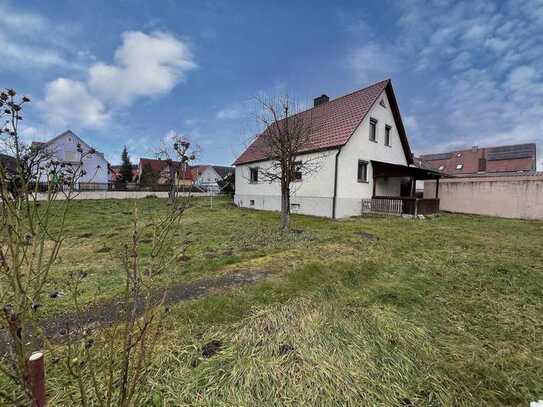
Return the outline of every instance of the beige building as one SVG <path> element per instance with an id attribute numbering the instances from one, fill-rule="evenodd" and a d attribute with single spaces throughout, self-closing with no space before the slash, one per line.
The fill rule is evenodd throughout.
<path id="1" fill-rule="evenodd" d="M 531 172 L 519 173 L 503 173 L 476 175 L 468 177 L 441 179 L 439 186 L 440 208 L 445 211 L 472 214 L 495 216 L 509 218 L 532 219 L 543 219 L 543 172 Z M 435 182 L 425 181 L 424 197 L 435 196 Z"/>

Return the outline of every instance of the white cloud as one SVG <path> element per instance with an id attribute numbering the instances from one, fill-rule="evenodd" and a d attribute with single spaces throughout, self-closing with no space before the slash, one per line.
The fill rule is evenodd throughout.
<path id="1" fill-rule="evenodd" d="M 238 106 L 231 106 L 220 110 L 217 114 L 217 118 L 220 119 L 238 119 L 242 117 L 242 109 Z"/>
<path id="2" fill-rule="evenodd" d="M 156 97 L 170 92 L 177 84 L 185 79 L 186 72 L 197 67 L 187 44 L 167 33 L 159 32 L 148 34 L 137 32 L 125 32 L 123 36 L 123 42 L 114 54 L 114 64 L 110 65 L 100 62 L 94 64 L 89 68 L 86 82 L 62 78 L 47 83 L 45 91 L 45 98 L 39 104 L 48 124 L 61 127 L 68 126 L 94 128 L 103 126 L 117 108 L 129 106 L 139 98 L 148 97 Z"/>
<path id="3" fill-rule="evenodd" d="M 416 126 L 410 125 L 409 115 L 404 118 L 414 149 L 419 152 L 436 151 L 475 145 L 511 144 L 525 142 L 537 142 L 539 151 L 543 151 L 543 50 L 543 3 L 539 0 L 513 0 L 499 4 L 490 0 L 482 0 L 477 2 L 406 0 L 397 4 L 400 16 L 395 37 L 379 42 L 374 38 L 356 54 L 350 53 L 354 79 L 371 78 L 375 71 L 392 71 L 402 77 L 403 85 L 412 91 L 412 96 L 403 103 L 410 116 L 417 117 Z M 423 99 L 427 103 L 415 104 L 416 99 Z"/>
<path id="4" fill-rule="evenodd" d="M 5 3 L 0 3 L 0 44 L 0 58 L 2 62 L 0 69 L 43 69 L 57 66 L 74 68 L 78 66 L 65 58 L 56 46 L 57 38 L 61 37 L 62 27 L 52 23 L 39 14 L 26 12 L 11 8 Z"/>
<path id="5" fill-rule="evenodd" d="M 388 78 L 399 69 L 400 65 L 398 57 L 394 52 L 394 46 L 385 47 L 375 43 L 371 43 L 352 50 L 348 56 L 348 62 L 351 68 L 355 73 L 356 79 L 362 82 L 366 82 Z"/>
<path id="6" fill-rule="evenodd" d="M 100 100 L 90 94 L 85 84 L 81 82 L 63 78 L 59 78 L 47 84 L 45 92 L 45 98 L 37 104 L 42 111 L 49 125 L 55 127 L 69 127 L 74 125 L 78 126 L 95 128 L 103 126 L 109 117 L 106 107 Z"/>
<path id="7" fill-rule="evenodd" d="M 103 100 L 126 105 L 130 104 L 139 97 L 159 96 L 170 92 L 179 82 L 184 80 L 187 72 L 197 67 L 187 43 L 167 33 L 159 32 L 148 34 L 132 31 L 123 33 L 123 44 L 115 51 L 114 64 L 110 65 L 100 62 L 92 66 L 89 70 L 88 87 Z"/>

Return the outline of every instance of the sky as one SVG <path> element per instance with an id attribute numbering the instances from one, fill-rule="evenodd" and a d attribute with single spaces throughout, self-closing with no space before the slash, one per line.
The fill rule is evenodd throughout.
<path id="1" fill-rule="evenodd" d="M 314 97 L 324 94 L 334 98 L 391 77 L 413 152 L 419 154 L 482 146 L 530 142 L 538 143 L 538 168 L 543 167 L 543 0 L 477 1 L 422 0 L 382 1 L 224 1 L 124 0 L 112 1 L 48 0 L 0 1 L 0 65 L 2 85 L 31 97 L 20 131 L 26 141 L 46 141 L 68 128 L 105 155 L 112 164 L 119 163 L 122 147 L 126 145 L 134 163 L 140 157 L 152 157 L 162 141 L 181 134 L 198 147 L 200 163 L 230 165 L 259 129 L 255 119 L 256 96 L 288 94 L 303 104 L 311 104 Z"/>

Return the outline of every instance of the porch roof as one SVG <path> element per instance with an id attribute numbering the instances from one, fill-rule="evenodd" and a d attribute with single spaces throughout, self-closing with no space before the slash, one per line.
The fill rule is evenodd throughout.
<path id="1" fill-rule="evenodd" d="M 387 163 L 379 161 L 371 160 L 374 178 L 381 177 L 413 177 L 418 180 L 423 180 L 438 179 L 444 176 L 444 174 L 434 170 L 422 168 L 414 166 L 409 166 Z"/>

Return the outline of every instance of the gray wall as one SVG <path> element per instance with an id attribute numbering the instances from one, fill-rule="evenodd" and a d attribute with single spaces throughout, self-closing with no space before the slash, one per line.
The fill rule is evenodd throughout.
<path id="1" fill-rule="evenodd" d="M 441 210 L 453 212 L 495 216 L 509 218 L 532 219 L 543 219 L 543 175 L 536 176 L 480 177 L 444 179 L 440 180 L 439 194 Z M 424 197 L 434 197 L 435 181 L 425 181 Z"/>

